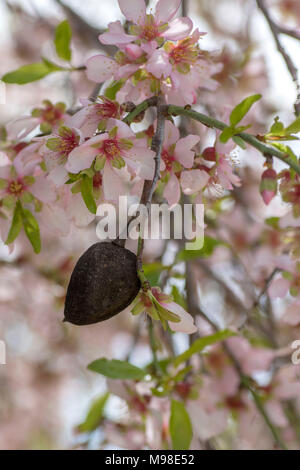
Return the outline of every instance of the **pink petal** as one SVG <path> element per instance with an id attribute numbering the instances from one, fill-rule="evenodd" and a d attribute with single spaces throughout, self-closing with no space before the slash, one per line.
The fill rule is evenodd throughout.
<path id="1" fill-rule="evenodd" d="M 261 194 L 264 202 L 266 205 L 270 205 L 269 204 L 276 195 L 275 191 L 269 190 L 263 190 Z"/>
<path id="2" fill-rule="evenodd" d="M 116 62 L 112 59 L 104 55 L 99 54 L 99 55 L 94 56 L 87 60 L 86 65 L 87 69 L 86 72 L 88 79 L 97 83 L 101 83 L 111 78 L 112 78 L 113 74 L 117 71 L 119 67 Z"/>
<path id="3" fill-rule="evenodd" d="M 131 64 L 126 64 L 126 65 L 119 67 L 119 69 L 115 72 L 114 77 L 117 81 L 118 80 L 122 78 L 127 78 L 134 74 L 139 68 L 139 65 Z"/>
<path id="4" fill-rule="evenodd" d="M 30 186 L 30 191 L 36 198 L 45 203 L 51 203 L 55 201 L 57 196 L 53 185 L 48 181 L 46 179 L 44 175 L 40 175 L 42 176 L 37 177 L 34 184 Z"/>
<path id="5" fill-rule="evenodd" d="M 286 415 L 284 412 L 282 405 L 279 400 L 272 399 L 272 400 L 267 401 L 265 405 L 266 410 L 270 417 L 273 424 L 278 427 L 287 427 L 289 423 Z"/>
<path id="6" fill-rule="evenodd" d="M 300 304 L 297 302 L 294 303 L 288 307 L 282 319 L 284 320 L 282 321 L 292 326 L 296 326 L 300 324 Z"/>
<path id="7" fill-rule="evenodd" d="M 169 121 L 167 120 L 165 123 L 165 131 L 164 144 L 164 148 L 167 150 L 180 139 L 180 134 L 178 128 L 173 124 Z"/>
<path id="8" fill-rule="evenodd" d="M 112 118 L 111 117 L 108 121 L 107 127 L 107 131 L 109 131 L 116 127 L 118 128 L 117 134 L 117 138 L 120 139 L 133 139 L 135 138 L 135 134 L 127 124 L 119 120 Z"/>
<path id="9" fill-rule="evenodd" d="M 149 59 L 146 67 L 149 72 L 157 78 L 165 77 L 166 78 L 169 76 L 172 70 L 172 66 L 169 61 L 169 57 L 167 53 L 165 51 L 157 50 L 152 54 L 152 55 L 150 59 Z"/>
<path id="10" fill-rule="evenodd" d="M 155 163 L 155 159 L 154 161 L 155 154 L 152 150 L 142 147 L 134 146 L 133 148 L 126 152 L 129 157 L 133 157 L 136 161 L 136 165 L 134 167 L 137 173 L 142 179 L 150 180 L 154 177 Z M 129 158 L 127 162 L 130 166 Z"/>
<path id="11" fill-rule="evenodd" d="M 41 146 L 41 142 L 37 142 L 25 147 L 24 149 L 20 151 L 14 161 L 14 166 L 18 174 L 24 176 L 32 174 L 39 163 L 41 162 L 42 158 L 38 152 Z"/>
<path id="12" fill-rule="evenodd" d="M 103 175 L 103 188 L 104 196 L 105 200 L 110 201 L 118 201 L 119 196 L 126 194 L 126 188 L 124 183 L 121 178 L 122 174 L 120 170 L 117 170 L 111 167 L 111 166 L 107 161 L 104 166 Z"/>
<path id="13" fill-rule="evenodd" d="M 275 298 L 278 297 L 282 298 L 286 296 L 288 292 L 290 287 L 290 283 L 291 282 L 286 279 L 282 278 L 272 281 L 268 289 L 268 293 L 271 298 Z"/>
<path id="14" fill-rule="evenodd" d="M 59 165 L 54 168 L 54 169 L 50 171 L 48 178 L 57 186 L 61 186 L 65 184 L 68 180 L 69 178 L 67 170 L 62 166 Z"/>
<path id="15" fill-rule="evenodd" d="M 90 212 L 86 206 L 82 198 L 81 194 L 74 194 L 76 195 L 72 195 L 71 201 L 69 207 L 68 206 L 68 211 L 71 217 L 74 222 L 75 226 L 80 227 L 84 227 L 88 225 L 95 219 L 95 215 Z"/>
<path id="16" fill-rule="evenodd" d="M 170 21 L 176 14 L 181 4 L 181 0 L 159 0 L 156 6 L 156 9 L 155 18 L 158 23 L 166 23 Z"/>
<path id="17" fill-rule="evenodd" d="M 137 38 L 134 36 L 126 34 L 122 25 L 120 21 L 116 21 L 108 24 L 108 32 L 103 33 L 99 37 L 99 39 L 102 44 L 109 45 L 118 45 L 127 44 L 135 40 Z"/>
<path id="18" fill-rule="evenodd" d="M 194 333 L 198 331 L 198 329 L 194 323 L 194 320 L 192 316 L 181 307 L 181 306 L 174 302 L 163 304 L 162 303 L 163 306 L 180 317 L 182 321 L 178 322 L 168 322 L 171 329 L 176 332 L 180 332 L 188 334 L 190 334 Z"/>
<path id="19" fill-rule="evenodd" d="M 2 167 L 10 164 L 11 163 L 8 157 L 4 152 L 0 151 L 0 167 Z"/>
<path id="20" fill-rule="evenodd" d="M 196 193 L 202 190 L 207 184 L 209 180 L 209 176 L 205 171 L 199 170 L 191 170 L 189 171 L 183 171 L 181 174 L 181 184 L 184 194 L 191 195 Z"/>
<path id="21" fill-rule="evenodd" d="M 143 24 L 146 13 L 146 6 L 144 0 L 118 0 L 119 4 L 119 6 L 123 14 L 128 20 L 138 24 Z"/>
<path id="22" fill-rule="evenodd" d="M 171 173 L 170 176 L 169 180 L 164 190 L 163 194 L 168 203 L 171 209 L 171 207 L 172 207 L 178 203 L 180 199 L 180 185 L 178 179 L 174 173 Z"/>
<path id="23" fill-rule="evenodd" d="M 89 143 L 86 143 L 74 149 L 70 154 L 67 161 L 66 168 L 69 172 L 74 173 L 78 173 L 83 170 L 91 167 L 93 161 L 96 156 L 99 152 L 96 148 L 90 146 Z"/>
<path id="24" fill-rule="evenodd" d="M 181 163 L 185 168 L 191 168 L 193 167 L 194 159 L 194 153 L 189 149 L 192 149 L 195 145 L 199 143 L 201 137 L 193 135 L 189 135 L 189 136 L 183 138 L 178 141 L 175 148 L 175 152 L 174 155 L 177 161 Z"/>
<path id="25" fill-rule="evenodd" d="M 135 44 L 130 44 L 125 47 L 125 51 L 127 56 L 130 60 L 135 60 L 142 56 L 144 51 L 143 50 L 141 47 Z"/>
<path id="26" fill-rule="evenodd" d="M 19 139 L 20 140 L 24 138 L 38 126 L 39 126 L 40 122 L 38 118 L 30 116 L 25 116 L 27 117 L 22 117 L 15 120 L 11 122 L 6 125 L 7 136 L 8 140 L 15 140 Z"/>
<path id="27" fill-rule="evenodd" d="M 171 22 L 167 30 L 166 30 L 161 34 L 165 39 L 172 40 L 178 40 L 183 39 L 188 36 L 191 31 L 193 27 L 193 23 L 191 19 L 189 18 L 185 18 L 181 17 L 176 19 Z"/>

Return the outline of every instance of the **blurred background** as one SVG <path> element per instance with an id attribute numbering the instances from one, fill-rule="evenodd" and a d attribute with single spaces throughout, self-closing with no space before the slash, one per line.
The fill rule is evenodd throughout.
<path id="1" fill-rule="evenodd" d="M 81 253 L 96 241 L 95 225 L 74 230 L 66 237 L 52 236 L 46 226 L 42 228 L 44 247 L 40 256 L 33 256 L 27 242 L 21 240 L 12 254 L 0 244 L 0 338 L 7 344 L 7 365 L 0 365 L 0 449 L 60 449 L 82 447 L 96 448 L 103 438 L 100 431 L 87 441 L 85 436 L 77 432 L 78 425 L 84 420 L 92 400 L 106 390 L 105 380 L 87 371 L 86 367 L 88 363 L 101 356 L 124 359 L 129 357 L 132 363 L 141 366 L 150 361 L 150 354 L 144 325 L 139 326 L 126 312 L 107 322 L 89 327 L 76 328 L 62 323 L 64 301 L 67 283 L 75 263 Z M 207 91 L 200 95 L 201 106 L 210 114 L 221 116 L 227 106 L 231 108 L 245 97 L 255 93 L 262 93 L 264 99 L 250 114 L 255 130 L 264 132 L 277 114 L 286 122 L 291 122 L 296 94 L 296 88 L 289 75 L 282 58 L 277 52 L 268 26 L 253 0 L 185 0 L 184 13 L 192 18 L 196 27 L 208 33 L 201 42 L 202 48 L 214 52 L 223 65 L 223 70 L 216 79 L 220 82 L 219 90 L 211 96 Z M 123 20 L 116 0 L 0 0 L 0 76 L 25 64 L 39 61 L 40 56 L 53 57 L 53 31 L 61 20 L 68 18 L 73 30 L 74 66 L 84 65 L 86 59 L 103 49 L 97 38 L 110 21 Z M 247 252 L 247 246 L 263 233 L 260 223 L 264 218 L 284 214 L 286 210 L 278 199 L 266 208 L 253 189 L 258 184 L 263 158 L 248 151 L 246 160 L 243 152 L 239 152 L 241 177 L 246 181 L 244 192 L 256 223 L 257 234 L 252 231 L 251 241 L 240 228 L 249 222 L 242 215 L 237 203 L 227 208 L 233 217 L 231 231 L 225 225 L 224 236 L 231 237 L 252 278 L 259 288 L 267 270 L 268 254 L 257 251 Z M 7 87 L 6 104 L 0 106 L 0 127 L 15 117 L 28 114 L 46 98 L 53 102 L 64 101 L 68 108 L 76 106 L 79 98 L 87 98 L 95 87 L 82 73 L 77 72 L 69 76 L 63 73 L 53 74 L 41 81 L 24 86 L 11 85 Z M 234 307 L 228 298 L 228 286 L 221 289 L 203 266 L 197 270 L 198 279 L 202 281 L 203 298 L 213 311 L 217 311 L 223 325 L 234 324 L 240 312 L 237 302 Z M 268 4 L 275 20 L 299 31 L 300 25 L 299 1 L 269 0 Z M 167 247 L 160 241 L 146 245 L 146 261 L 151 262 L 172 257 L 172 243 Z M 120 423 L 126 410 L 121 399 L 112 397 L 106 412 L 110 420 Z M 296 39 L 284 36 L 282 42 L 300 69 L 300 45 Z M 108 448 L 122 447 L 122 440 L 107 431 L 104 446 Z M 221 275 L 229 257 L 220 250 L 212 261 L 221 263 Z M 231 280 L 229 288 L 234 292 L 245 280 L 242 273 Z M 186 338 L 179 334 L 173 340 L 179 353 L 187 344 Z M 246 295 L 239 301 L 246 305 L 251 302 L 252 291 L 246 288 Z M 204 135 L 203 140 L 209 138 L 197 124 L 190 129 Z"/>

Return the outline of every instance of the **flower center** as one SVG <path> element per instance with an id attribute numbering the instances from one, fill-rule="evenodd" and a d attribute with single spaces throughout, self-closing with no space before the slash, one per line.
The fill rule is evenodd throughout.
<path id="1" fill-rule="evenodd" d="M 173 162 L 175 161 L 175 157 L 174 156 L 169 154 L 166 150 L 163 150 L 162 154 L 162 158 L 165 164 L 167 172 L 172 170 Z"/>
<path id="2" fill-rule="evenodd" d="M 198 54 L 198 49 L 196 45 L 189 40 L 191 39 L 185 39 L 187 40 L 180 41 L 171 51 L 169 55 L 170 61 L 173 65 L 184 64 L 193 64 L 197 60 Z"/>
<path id="3" fill-rule="evenodd" d="M 14 180 L 9 183 L 7 190 L 8 193 L 16 197 L 19 197 L 26 189 L 26 187 L 21 179 L 17 179 L 19 180 Z"/>
<path id="4" fill-rule="evenodd" d="M 142 30 L 140 36 L 143 40 L 149 41 L 154 40 L 159 34 L 158 26 L 156 25 L 155 20 L 153 15 L 146 15 L 145 22 L 146 23 L 142 26 Z"/>
<path id="5" fill-rule="evenodd" d="M 63 116 L 63 113 L 57 108 L 53 106 L 49 106 L 44 110 L 42 112 L 42 120 L 52 125 L 61 120 Z"/>
<path id="6" fill-rule="evenodd" d="M 112 159 L 112 160 L 121 156 L 120 148 L 116 139 L 108 139 L 103 142 L 103 148 L 101 149 L 105 154 L 108 159 Z"/>

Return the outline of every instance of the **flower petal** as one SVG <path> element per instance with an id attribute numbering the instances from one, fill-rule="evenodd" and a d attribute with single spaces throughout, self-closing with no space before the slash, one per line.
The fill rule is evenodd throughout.
<path id="1" fill-rule="evenodd" d="M 169 61 L 169 57 L 167 53 L 165 51 L 157 50 L 152 54 L 152 55 L 150 59 L 149 59 L 146 67 L 148 71 L 149 72 L 157 78 L 165 77 L 166 78 L 169 76 L 172 70 L 172 66 Z"/>
<path id="2" fill-rule="evenodd" d="M 55 201 L 56 199 L 56 195 L 53 184 L 49 181 L 47 181 L 44 175 L 40 175 L 30 187 L 30 191 L 36 198 L 45 203 L 51 203 Z"/>
<path id="3" fill-rule="evenodd" d="M 180 332 L 188 334 L 190 334 L 194 333 L 198 331 L 198 329 L 194 323 L 194 320 L 192 316 L 181 307 L 181 306 L 174 302 L 170 302 L 172 303 L 162 304 L 162 305 L 166 308 L 180 317 L 181 321 L 177 323 L 173 322 L 168 322 L 171 329 L 176 332 Z"/>
<path id="4" fill-rule="evenodd" d="M 181 163 L 185 168 L 191 168 L 193 167 L 194 159 L 194 154 L 191 150 L 195 145 L 199 143 L 200 139 L 200 137 L 195 135 L 190 135 L 188 136 L 183 138 L 178 141 L 176 145 L 174 155 L 177 161 Z"/>
<path id="5" fill-rule="evenodd" d="M 168 150 L 170 146 L 171 146 L 176 143 L 179 139 L 180 135 L 178 128 L 168 120 L 165 123 L 165 129 L 164 146 L 163 144 L 164 149 Z"/>
<path id="6" fill-rule="evenodd" d="M 146 6 L 144 0 L 118 0 L 119 4 L 119 6 L 123 14 L 128 20 L 138 24 L 143 24 L 146 13 Z"/>
<path id="7" fill-rule="evenodd" d="M 104 167 L 103 174 L 103 188 L 104 196 L 105 200 L 110 201 L 118 201 L 119 196 L 126 195 L 126 186 L 122 178 L 122 171 L 115 169 L 111 167 L 110 163 L 106 162 Z"/>
<path id="8" fill-rule="evenodd" d="M 182 17 L 176 19 L 171 22 L 167 30 L 165 30 L 162 34 L 162 35 L 165 39 L 172 40 L 178 40 L 183 39 L 189 35 L 193 27 L 193 23 L 191 19 Z"/>
<path id="9" fill-rule="evenodd" d="M 183 171 L 181 174 L 181 184 L 184 194 L 191 195 L 196 193 L 200 191 L 205 187 L 209 180 L 209 176 L 206 172 L 206 171 L 199 170 L 195 169 L 197 170 Z"/>
<path id="10" fill-rule="evenodd" d="M 87 68 L 86 72 L 88 79 L 97 83 L 101 83 L 111 78 L 112 78 L 113 74 L 117 71 L 119 67 L 116 62 L 112 59 L 104 55 L 100 54 L 88 59 L 86 63 Z"/>
<path id="11" fill-rule="evenodd" d="M 158 23 L 166 23 L 170 21 L 176 14 L 181 4 L 181 0 L 159 0 L 157 4 L 156 9 L 155 18 Z"/>
<path id="12" fill-rule="evenodd" d="M 286 296 L 288 292 L 290 287 L 290 283 L 291 282 L 286 279 L 282 278 L 272 281 L 268 289 L 268 293 L 271 298 L 275 298 L 277 297 L 282 298 Z"/>
<path id="13" fill-rule="evenodd" d="M 168 203 L 170 207 L 170 208 L 177 204 L 179 202 L 180 198 L 180 185 L 178 179 L 174 173 L 171 173 L 169 180 L 164 190 L 163 194 Z"/>
<path id="14" fill-rule="evenodd" d="M 113 130 L 112 129 L 116 126 L 118 130 L 117 133 L 117 138 L 120 139 L 133 139 L 135 138 L 135 134 L 127 124 L 117 119 L 111 118 L 108 121 L 107 127 L 107 131 Z"/>
<path id="15" fill-rule="evenodd" d="M 99 152 L 96 148 L 90 146 L 90 145 L 86 143 L 74 149 L 70 154 L 67 161 L 66 168 L 69 172 L 74 173 L 78 173 L 81 171 L 90 167 L 94 159 Z"/>
<path id="16" fill-rule="evenodd" d="M 108 32 L 103 33 L 99 37 L 100 42 L 103 44 L 108 45 L 121 45 L 128 44 L 135 40 L 137 38 L 134 36 L 126 34 L 122 25 L 120 21 L 116 21 L 108 24 Z"/>

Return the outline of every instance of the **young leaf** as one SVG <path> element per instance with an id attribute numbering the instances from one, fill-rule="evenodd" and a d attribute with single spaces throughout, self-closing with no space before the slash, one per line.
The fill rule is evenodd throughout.
<path id="1" fill-rule="evenodd" d="M 230 127 L 225 128 L 222 132 L 219 137 L 220 142 L 225 143 L 227 143 L 229 139 L 235 135 L 236 134 L 236 130 L 234 127 L 230 126 Z"/>
<path id="2" fill-rule="evenodd" d="M 21 209 L 21 213 L 24 229 L 27 236 L 36 254 L 40 253 L 41 249 L 41 243 L 39 226 L 37 221 L 33 215 L 29 210 L 22 208 Z"/>
<path id="3" fill-rule="evenodd" d="M 83 177 L 81 183 L 81 192 L 82 196 L 87 208 L 88 208 L 91 213 L 96 214 L 97 210 L 97 206 L 94 199 L 93 190 L 93 179 L 88 177 L 87 175 L 83 175 Z"/>
<path id="4" fill-rule="evenodd" d="M 110 393 L 106 393 L 101 396 L 93 402 L 86 417 L 85 421 L 78 426 L 78 431 L 82 433 L 91 432 L 95 430 L 100 424 L 103 416 L 103 411 Z"/>
<path id="5" fill-rule="evenodd" d="M 180 402 L 176 400 L 172 400 L 171 405 L 171 409 L 170 422 L 169 424 L 173 450 L 188 450 L 192 441 L 193 433 L 191 421 L 188 413 L 185 407 L 184 403 Z"/>
<path id="6" fill-rule="evenodd" d="M 230 116 L 230 122 L 231 126 L 235 127 L 244 117 L 248 112 L 254 103 L 261 99 L 262 95 L 258 94 L 257 94 L 250 96 L 244 100 L 234 108 Z"/>
<path id="7" fill-rule="evenodd" d="M 285 134 L 289 135 L 292 134 L 296 134 L 300 132 L 300 115 L 296 120 L 285 129 Z"/>
<path id="8" fill-rule="evenodd" d="M 65 61 L 69 62 L 72 57 L 72 53 L 70 47 L 71 40 L 72 36 L 72 31 L 68 21 L 66 20 L 58 25 L 55 32 L 55 40 L 54 40 L 56 51 L 58 57 Z"/>
<path id="9" fill-rule="evenodd" d="M 15 207 L 13 218 L 9 233 L 7 239 L 5 243 L 8 245 L 14 242 L 15 238 L 16 239 L 20 232 L 22 227 L 22 222 L 21 207 L 20 202 L 17 202 L 17 203 Z"/>
<path id="10" fill-rule="evenodd" d="M 175 367 L 188 360 L 193 354 L 201 352 L 204 348 L 208 346 L 224 340 L 230 337 L 235 335 L 235 333 L 229 330 L 225 330 L 215 333 L 215 334 L 200 338 L 195 341 L 194 342 L 191 347 L 181 354 L 175 358 L 173 363 Z"/>
<path id="11" fill-rule="evenodd" d="M 119 80 L 117 81 L 113 81 L 106 89 L 104 94 L 106 98 L 107 98 L 114 101 L 118 92 L 122 87 L 124 83 L 124 80 Z"/>
<path id="12" fill-rule="evenodd" d="M 2 77 L 2 81 L 6 83 L 13 84 L 18 84 L 22 85 L 39 80 L 51 73 L 64 70 L 62 68 L 54 66 L 50 67 L 46 62 L 42 62 L 40 63 L 35 63 L 23 66 L 16 70 L 12 72 L 8 73 Z"/>
<path id="13" fill-rule="evenodd" d="M 125 361 L 115 360 L 109 360 L 105 358 L 102 358 L 95 361 L 88 365 L 88 369 L 94 372 L 96 372 L 112 379 L 133 380 L 142 380 L 145 375 L 145 371 Z"/>

